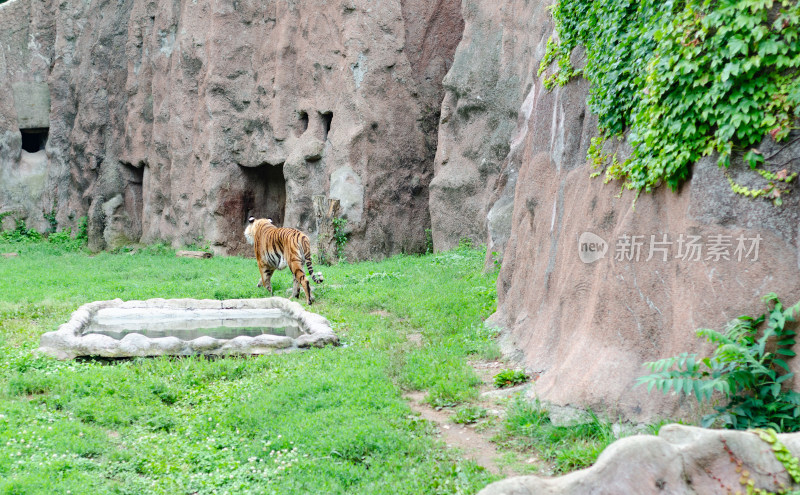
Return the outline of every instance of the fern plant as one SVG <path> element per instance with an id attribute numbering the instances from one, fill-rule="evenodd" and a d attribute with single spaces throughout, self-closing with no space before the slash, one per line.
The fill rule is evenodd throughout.
<path id="1" fill-rule="evenodd" d="M 719 420 L 725 427 L 734 429 L 773 428 L 779 431 L 800 431 L 800 394 L 789 388 L 784 383 L 794 376 L 784 359 L 794 356 L 795 332 L 786 324 L 795 321 L 795 315 L 800 309 L 800 302 L 789 308 L 784 308 L 777 295 L 771 292 L 763 298 L 768 310 L 758 317 L 740 316 L 729 323 L 723 332 L 707 329 L 698 329 L 697 334 L 717 346 L 711 357 L 699 358 L 697 354 L 683 353 L 678 356 L 644 364 L 653 372 L 638 379 L 637 385 L 646 384 L 649 392 L 654 388 L 664 393 L 674 390 L 679 393 L 695 396 L 701 402 L 710 400 L 716 391 L 726 399 L 724 405 L 715 407 L 716 412 L 703 417 L 702 425 L 707 427 Z"/>

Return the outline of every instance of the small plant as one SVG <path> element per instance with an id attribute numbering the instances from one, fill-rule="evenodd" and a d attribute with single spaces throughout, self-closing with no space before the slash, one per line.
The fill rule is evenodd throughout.
<path id="1" fill-rule="evenodd" d="M 86 246 L 86 239 L 72 238 L 71 229 L 68 228 L 59 232 L 54 232 L 48 235 L 47 240 L 52 245 L 58 246 L 67 251 L 78 251 Z"/>
<path id="2" fill-rule="evenodd" d="M 789 184 L 797 177 L 797 173 L 790 173 L 785 169 L 778 172 L 772 172 L 762 169 L 755 169 L 757 173 L 769 182 L 763 189 L 752 189 L 740 184 L 736 183 L 726 171 L 726 175 L 732 190 L 736 193 L 751 198 L 764 197 L 772 200 L 775 206 L 782 206 L 782 195 L 788 193 L 789 189 L 781 189 L 777 183 L 784 183 Z"/>
<path id="3" fill-rule="evenodd" d="M 3 231 L 0 235 L 0 241 L 5 242 L 21 243 L 28 242 L 36 242 L 42 240 L 42 235 L 35 230 L 27 228 L 25 221 L 21 219 L 17 219 L 15 229 L 8 231 Z"/>
<path id="4" fill-rule="evenodd" d="M 496 270 L 500 270 L 502 267 L 502 256 L 499 252 L 494 251 L 490 254 L 492 254 L 492 261 L 494 266 Z"/>
<path id="5" fill-rule="evenodd" d="M 425 254 L 432 254 L 434 251 L 434 247 L 432 233 L 432 229 L 428 228 L 429 229 L 425 229 L 425 237 L 426 247 Z"/>
<path id="6" fill-rule="evenodd" d="M 497 387 L 501 388 L 508 387 L 523 383 L 529 379 L 527 375 L 524 371 L 507 369 L 507 370 L 502 371 L 494 376 L 494 382 Z"/>
<path id="7" fill-rule="evenodd" d="M 460 250 L 468 250 L 473 248 L 473 242 L 470 238 L 466 237 L 464 237 L 459 241 L 458 248 Z"/>
<path id="8" fill-rule="evenodd" d="M 775 430 L 771 429 L 756 429 L 754 431 L 762 440 L 770 445 L 772 451 L 776 458 L 784 467 L 795 483 L 800 483 L 800 460 L 791 453 L 779 439 Z"/>
<path id="9" fill-rule="evenodd" d="M 77 232 L 75 238 L 77 240 L 81 240 L 88 243 L 88 217 L 84 216 L 79 218 Z"/>
<path id="10" fill-rule="evenodd" d="M 344 248 L 347 242 L 347 235 L 344 230 L 347 223 L 347 219 L 339 217 L 331 219 L 334 229 L 334 233 L 333 233 L 335 244 L 336 242 L 337 257 L 342 259 L 343 255 Z"/>
<path id="11" fill-rule="evenodd" d="M 175 250 L 168 245 L 162 242 L 154 244 L 148 245 L 137 251 L 138 255 L 162 256 L 167 255 L 174 255 Z"/>
<path id="12" fill-rule="evenodd" d="M 795 322 L 795 315 L 800 309 L 800 302 L 785 310 L 775 293 L 770 293 L 763 298 L 768 310 L 758 317 L 741 316 L 729 322 L 723 333 L 708 329 L 697 330 L 698 335 L 717 345 L 711 357 L 699 359 L 697 354 L 682 353 L 678 356 L 644 364 L 654 373 L 639 378 L 637 385 L 647 384 L 649 392 L 653 387 L 665 394 L 671 390 L 688 395 L 694 394 L 699 401 L 709 401 L 714 393 L 721 393 L 727 403 L 716 408 L 716 412 L 703 417 L 702 425 L 707 427 L 719 419 L 725 427 L 736 429 L 761 428 L 773 428 L 779 431 L 800 431 L 800 394 L 782 385 L 793 376 L 784 358 L 796 355 L 791 349 L 795 342 L 795 332 L 786 327 L 787 322 Z M 766 322 L 763 331 L 758 330 Z"/>
<path id="13" fill-rule="evenodd" d="M 48 232 L 52 233 L 57 232 L 58 228 L 58 223 L 56 217 L 57 212 L 56 207 L 56 202 L 54 201 L 53 205 L 53 209 L 49 213 L 44 211 L 43 216 L 48 223 L 50 227 Z"/>
<path id="14" fill-rule="evenodd" d="M 459 424 L 470 424 L 475 423 L 479 420 L 484 418 L 488 415 L 488 411 L 484 408 L 477 406 L 464 406 L 459 408 L 458 408 L 452 418 L 452 422 Z"/>

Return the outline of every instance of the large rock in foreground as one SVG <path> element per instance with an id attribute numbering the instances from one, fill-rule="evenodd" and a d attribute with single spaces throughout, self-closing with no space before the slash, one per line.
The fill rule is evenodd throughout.
<path id="1" fill-rule="evenodd" d="M 479 495 L 614 495 L 632 494 L 643 495 L 700 495 L 730 493 L 747 493 L 748 483 L 752 482 L 754 488 L 782 494 L 786 488 L 795 486 L 786 469 L 776 458 L 771 445 L 752 432 L 713 430 L 669 424 L 661 429 L 658 437 L 641 435 L 621 439 L 606 448 L 592 467 L 557 478 L 546 479 L 533 476 L 515 477 L 491 484 L 479 492 Z M 800 433 L 778 435 L 779 441 L 795 456 L 800 455 Z"/>

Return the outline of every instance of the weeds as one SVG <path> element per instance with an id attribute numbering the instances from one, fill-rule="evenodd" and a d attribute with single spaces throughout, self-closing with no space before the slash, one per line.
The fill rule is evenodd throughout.
<path id="1" fill-rule="evenodd" d="M 494 376 L 494 383 L 498 388 L 511 387 L 526 382 L 529 378 L 525 372 L 520 370 L 515 370 L 507 369 L 509 370 L 504 370 Z"/>
<path id="2" fill-rule="evenodd" d="M 511 404 L 507 412 L 506 429 L 505 433 L 500 435 L 499 440 L 517 449 L 534 452 L 544 460 L 553 464 L 553 473 L 562 473 L 590 466 L 604 448 L 617 439 L 612 430 L 611 423 L 599 419 L 594 413 L 590 412 L 590 421 L 566 426 L 557 426 L 551 422 L 549 410 L 538 401 L 530 402 L 518 396 Z"/>
<path id="3" fill-rule="evenodd" d="M 487 417 L 488 411 L 483 407 L 471 405 L 472 406 L 462 406 L 456 410 L 452 417 L 452 421 L 457 424 L 470 424 L 475 423 L 483 418 Z"/>
<path id="4" fill-rule="evenodd" d="M 347 219 L 338 217 L 331 220 L 334 230 L 333 235 L 333 239 L 336 245 L 336 252 L 337 258 L 341 259 L 344 255 L 344 250 L 348 239 L 346 231 Z"/>
<path id="5" fill-rule="evenodd" d="M 0 232 L 0 242 L 9 243 L 24 243 L 37 242 L 42 239 L 42 235 L 38 232 L 36 230 L 27 228 L 25 221 L 21 219 L 17 219 L 15 222 L 15 228 L 12 230 Z"/>

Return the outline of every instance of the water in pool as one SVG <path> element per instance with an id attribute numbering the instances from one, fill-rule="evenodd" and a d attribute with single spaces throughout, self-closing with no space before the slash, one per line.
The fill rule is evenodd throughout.
<path id="1" fill-rule="evenodd" d="M 150 338 L 156 338 L 173 336 L 186 341 L 206 336 L 218 339 L 231 339 L 242 335 L 251 337 L 267 334 L 298 338 L 302 333 L 297 321 L 287 316 L 279 309 L 196 309 L 162 308 L 105 308 L 96 312 L 82 334 L 102 334 L 120 340 L 127 334 L 138 333 Z"/>

